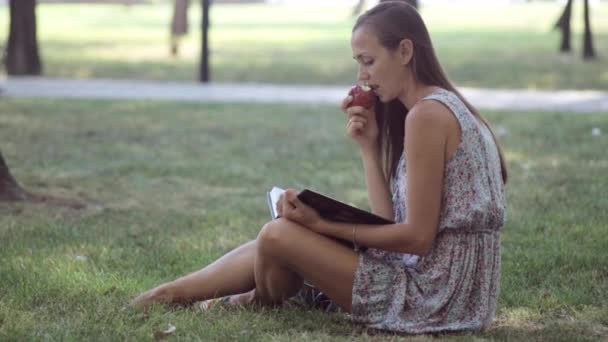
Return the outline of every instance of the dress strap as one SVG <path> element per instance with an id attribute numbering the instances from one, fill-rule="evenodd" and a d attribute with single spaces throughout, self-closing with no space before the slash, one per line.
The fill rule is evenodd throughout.
<path id="1" fill-rule="evenodd" d="M 473 117 L 471 113 L 464 103 L 457 95 L 450 91 L 441 88 L 425 97 L 421 100 L 434 100 L 439 102 L 443 104 L 451 110 L 457 119 L 460 125 L 464 136 L 464 133 L 469 131 L 475 124 Z"/>

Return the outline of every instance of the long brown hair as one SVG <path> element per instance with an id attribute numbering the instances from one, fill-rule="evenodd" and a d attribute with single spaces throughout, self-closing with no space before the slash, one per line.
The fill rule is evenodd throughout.
<path id="1" fill-rule="evenodd" d="M 416 80 L 426 85 L 435 86 L 448 90 L 456 94 L 474 116 L 486 125 L 491 133 L 497 146 L 500 159 L 503 183 L 507 183 L 507 169 L 503 152 L 488 122 L 453 86 L 439 62 L 434 50 L 429 33 L 421 17 L 416 9 L 403 1 L 383 1 L 360 16 L 354 26 L 352 32 L 362 26 L 370 28 L 377 36 L 382 46 L 392 51 L 398 48 L 403 39 L 410 39 L 414 47 L 414 53 L 410 63 L 413 74 Z M 404 133 L 405 119 L 409 110 L 396 98 L 388 103 L 377 102 L 375 109 L 379 132 L 378 138 L 383 154 L 384 174 L 388 181 L 396 171 L 397 165 L 404 148 Z"/>

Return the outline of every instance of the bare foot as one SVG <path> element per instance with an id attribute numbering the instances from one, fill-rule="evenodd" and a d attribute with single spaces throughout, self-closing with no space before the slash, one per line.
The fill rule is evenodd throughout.
<path id="1" fill-rule="evenodd" d="M 149 309 L 152 305 L 157 304 L 166 304 L 171 302 L 170 298 L 167 297 L 166 292 L 162 288 L 158 287 L 147 291 L 141 294 L 132 300 L 126 307 L 131 307 L 137 310 L 145 310 Z"/>

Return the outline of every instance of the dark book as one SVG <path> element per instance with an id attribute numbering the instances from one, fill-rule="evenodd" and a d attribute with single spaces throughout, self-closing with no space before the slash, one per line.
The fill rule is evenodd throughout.
<path id="1" fill-rule="evenodd" d="M 370 224 L 391 224 L 395 222 L 350 205 L 309 189 L 305 189 L 299 192 L 298 197 L 302 202 L 316 210 L 321 217 L 331 221 L 347 223 Z M 267 193 L 268 204 L 272 220 L 278 217 L 276 210 L 276 204 L 280 196 L 285 191 L 282 189 L 274 186 L 271 191 Z"/>

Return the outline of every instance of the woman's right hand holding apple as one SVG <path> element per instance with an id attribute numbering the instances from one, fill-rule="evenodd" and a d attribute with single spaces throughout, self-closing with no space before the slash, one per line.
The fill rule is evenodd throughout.
<path id="1" fill-rule="evenodd" d="M 378 129 L 375 112 L 371 109 L 368 109 L 362 106 L 353 105 L 353 96 L 349 95 L 342 102 L 341 107 L 342 111 L 346 114 L 348 119 L 346 127 L 348 136 L 360 145 L 362 150 L 377 150 L 377 145 Z"/>

